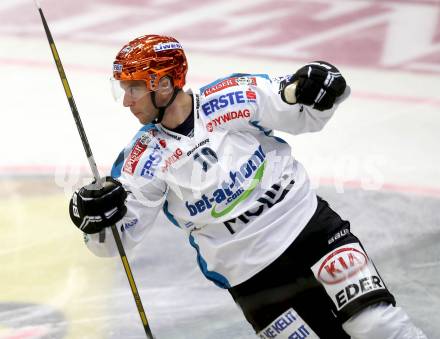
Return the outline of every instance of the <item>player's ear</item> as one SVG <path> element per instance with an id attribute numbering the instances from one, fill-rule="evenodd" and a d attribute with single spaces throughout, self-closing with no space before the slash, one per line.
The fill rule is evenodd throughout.
<path id="1" fill-rule="evenodd" d="M 173 88 L 172 81 L 169 77 L 165 76 L 160 79 L 159 82 L 158 90 L 159 94 L 163 95 L 167 95 L 173 92 Z"/>

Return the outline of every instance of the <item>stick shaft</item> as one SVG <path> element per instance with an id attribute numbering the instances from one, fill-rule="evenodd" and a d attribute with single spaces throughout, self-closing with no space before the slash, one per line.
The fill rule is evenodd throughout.
<path id="1" fill-rule="evenodd" d="M 37 0 L 35 0 L 44 28 L 52 53 L 66 95 L 80 136 L 89 164 L 97 183 L 98 188 L 102 187 L 101 179 L 83 126 L 71 90 L 63 67 L 51 33 L 41 7 Z M 153 339 L 153 337 L 135 282 L 129 263 L 126 256 L 120 236 L 114 224 L 111 228 L 121 259 L 136 304 L 147 338 Z"/>

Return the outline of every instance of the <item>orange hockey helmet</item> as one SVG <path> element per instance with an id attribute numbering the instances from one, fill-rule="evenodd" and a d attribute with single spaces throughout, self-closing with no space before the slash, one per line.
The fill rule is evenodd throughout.
<path id="1" fill-rule="evenodd" d="M 160 79 L 165 76 L 170 76 L 174 89 L 182 89 L 185 84 L 185 79 L 187 71 L 187 62 L 185 54 L 180 43 L 175 39 L 171 37 L 158 35 L 145 35 L 132 40 L 119 51 L 113 64 L 113 76 L 115 80 L 145 80 L 148 91 L 154 91 L 158 89 Z"/>

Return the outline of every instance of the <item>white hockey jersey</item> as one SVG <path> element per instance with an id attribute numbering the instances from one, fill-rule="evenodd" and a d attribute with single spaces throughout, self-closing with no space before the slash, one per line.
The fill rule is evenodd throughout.
<path id="1" fill-rule="evenodd" d="M 112 170 L 112 176 L 120 180 L 129 193 L 127 201 L 128 213 L 117 225 L 125 248 L 132 248 L 141 241 L 145 233 L 153 224 L 161 208 L 170 221 L 185 232 L 191 246 L 195 249 L 199 266 L 205 276 L 221 287 L 228 288 L 245 281 L 272 263 L 294 240 L 306 225 L 316 209 L 317 201 L 304 168 L 292 157 L 290 146 L 283 140 L 272 135 L 273 129 L 296 134 L 320 130 L 332 115 L 336 107 L 326 111 L 319 111 L 299 104 L 287 105 L 280 97 L 280 83 L 291 76 L 273 78 L 260 74 L 235 74 L 202 87 L 199 93 L 193 93 L 194 103 L 194 131 L 188 136 L 177 134 L 160 125 L 149 124 L 142 127 L 130 144 L 119 156 Z M 98 256 L 116 255 L 117 251 L 110 229 L 106 229 L 106 241 L 100 244 L 97 234 L 86 236 L 86 245 Z"/>

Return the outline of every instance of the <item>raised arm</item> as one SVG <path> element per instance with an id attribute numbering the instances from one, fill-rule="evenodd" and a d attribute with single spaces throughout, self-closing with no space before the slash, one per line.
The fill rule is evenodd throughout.
<path id="1" fill-rule="evenodd" d="M 345 79 L 335 67 L 328 63 L 320 61 L 316 61 L 308 64 L 299 69 L 295 74 L 271 79 L 271 82 L 267 81 L 264 85 L 257 88 L 257 97 L 258 103 L 254 118 L 257 123 L 264 128 L 284 131 L 293 134 L 297 134 L 309 132 L 313 132 L 321 130 L 334 113 L 339 103 L 346 99 L 350 93 L 350 89 L 346 84 Z M 296 101 L 293 102 L 291 95 L 287 95 L 286 88 L 293 83 L 296 87 L 295 94 Z"/>

